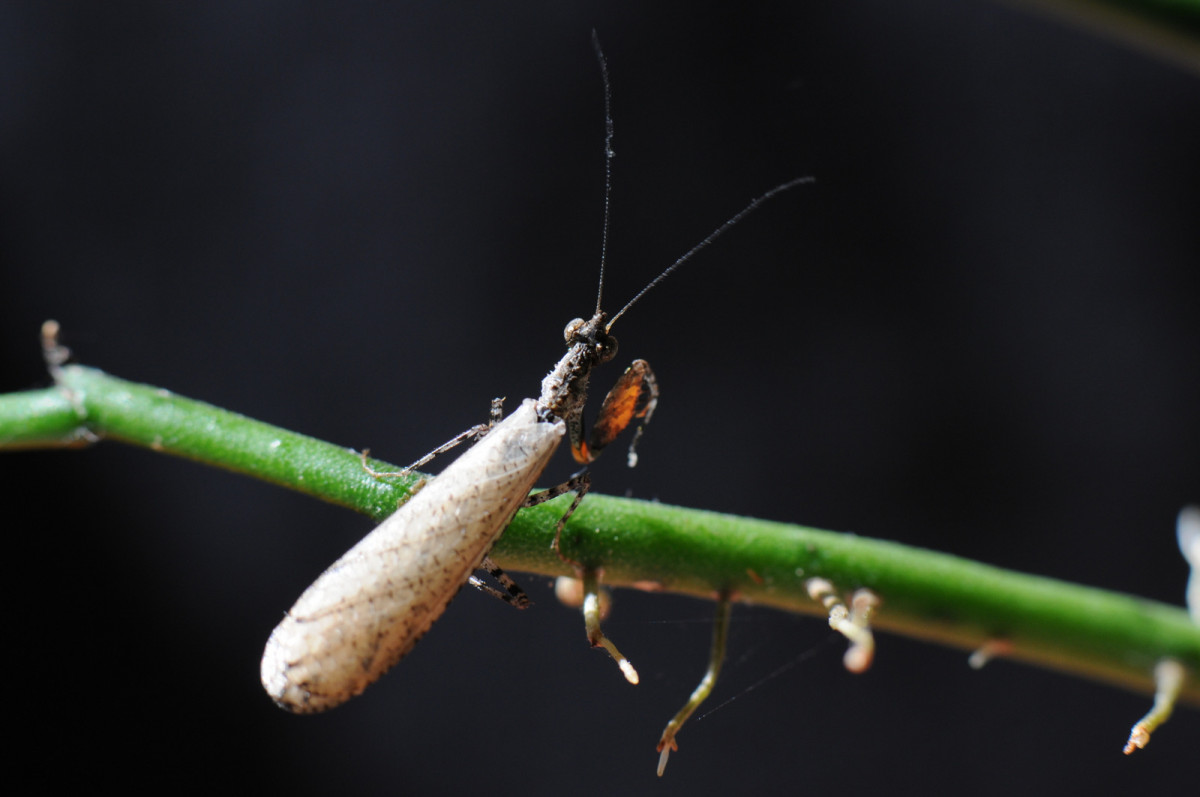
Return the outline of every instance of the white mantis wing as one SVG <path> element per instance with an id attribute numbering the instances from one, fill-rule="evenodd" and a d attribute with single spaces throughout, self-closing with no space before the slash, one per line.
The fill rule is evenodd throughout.
<path id="1" fill-rule="evenodd" d="M 326 570 L 302 595 L 268 639 L 262 660 L 261 675 L 265 689 L 280 706 L 299 714 L 326 710 L 357 695 L 403 657 L 431 626 L 478 565 L 524 501 L 562 439 L 566 426 L 561 420 L 539 421 L 533 400 L 529 399 Z"/>

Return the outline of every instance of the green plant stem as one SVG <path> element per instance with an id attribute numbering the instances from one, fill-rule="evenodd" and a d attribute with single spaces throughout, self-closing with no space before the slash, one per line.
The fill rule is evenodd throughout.
<path id="1" fill-rule="evenodd" d="M 641 501 L 590 494 L 564 529 L 562 544 L 567 557 L 603 570 L 606 584 L 682 593 L 712 599 L 727 591 L 737 600 L 820 616 L 826 610 L 807 596 L 804 581 L 820 575 L 844 591 L 867 586 L 883 599 L 872 620 L 875 628 L 971 650 L 996 639 L 1007 642 L 1009 657 L 1153 694 L 1153 667 L 1164 657 L 1174 658 L 1193 674 L 1200 673 L 1200 629 L 1181 608 L 1130 596 L 1014 572 L 931 551 L 863 537 Z M 420 477 L 378 479 L 365 472 L 359 453 L 263 423 L 150 386 L 128 382 L 80 365 L 61 368 L 56 388 L 0 396 L 0 449 L 75 445 L 98 438 L 115 439 L 215 465 L 280 484 L 380 519 L 391 513 Z M 507 569 L 551 575 L 574 575 L 549 546 L 569 495 L 520 512 L 491 553 Z M 1182 689 L 1181 700 L 1200 705 L 1200 681 L 1193 676 Z M 396 470 L 395 466 L 372 460 L 377 470 Z"/>

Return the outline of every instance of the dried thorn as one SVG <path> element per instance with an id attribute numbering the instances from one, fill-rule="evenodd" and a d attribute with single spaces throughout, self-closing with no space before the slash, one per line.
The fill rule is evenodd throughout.
<path id="1" fill-rule="evenodd" d="M 981 669 L 994 658 L 1007 655 L 1012 651 L 1012 645 L 1010 641 L 1003 639 L 992 639 L 987 641 L 971 654 L 968 660 L 968 665 L 973 669 L 977 670 Z"/>
<path id="2" fill-rule="evenodd" d="M 635 685 L 639 683 L 639 675 L 631 663 L 602 632 L 600 623 L 605 613 L 599 585 L 599 574 L 594 568 L 583 568 L 582 578 L 583 590 L 582 608 L 589 642 L 593 647 L 600 647 L 607 651 L 615 661 L 628 682 Z"/>
<path id="3" fill-rule="evenodd" d="M 844 664 L 848 671 L 858 674 L 866 671 L 871 666 L 875 648 L 873 636 L 869 626 L 871 616 L 875 609 L 881 602 L 878 596 L 869 589 L 861 588 L 852 595 L 849 622 L 856 629 L 855 634 L 851 639 L 852 644 L 844 656 Z"/>
<path id="4" fill-rule="evenodd" d="M 665 771 L 666 766 L 670 752 L 674 750 L 678 750 L 678 746 L 673 739 L 668 742 L 664 740 L 659 742 L 658 749 L 660 756 L 657 768 L 657 776 L 661 777 Z"/>
<path id="5" fill-rule="evenodd" d="M 827 610 L 831 608 L 831 606 L 839 601 L 832 583 L 824 578 L 815 577 L 808 579 L 805 583 L 806 589 L 811 598 L 825 605 Z"/>
<path id="6" fill-rule="evenodd" d="M 1177 538 L 1181 551 L 1191 567 L 1191 573 L 1187 589 L 1186 600 L 1189 612 L 1194 622 L 1200 623 L 1200 507 L 1190 506 L 1185 508 L 1178 514 L 1177 527 Z"/>
<path id="7" fill-rule="evenodd" d="M 1173 659 L 1165 658 L 1159 661 L 1154 670 L 1156 689 L 1154 704 L 1150 712 L 1134 725 L 1124 751 L 1126 756 L 1149 743 L 1151 733 L 1169 718 L 1174 708 L 1178 696 L 1182 688 L 1186 672 L 1182 664 Z"/>
<path id="8" fill-rule="evenodd" d="M 830 627 L 847 638 L 851 644 L 843 658 L 844 665 L 849 672 L 857 674 L 867 671 L 872 663 L 875 648 L 873 635 L 869 627 L 870 616 L 881 601 L 875 593 L 868 589 L 859 589 L 851 599 L 851 608 L 847 608 L 831 582 L 822 578 L 811 578 L 805 584 L 810 597 L 822 603 L 828 611 Z"/>
<path id="9" fill-rule="evenodd" d="M 41 339 L 44 361 L 51 376 L 58 380 L 62 367 L 69 359 L 71 355 L 70 349 L 60 343 L 59 338 L 62 326 L 55 320 L 51 319 L 44 322 L 41 328 Z"/>
<path id="10" fill-rule="evenodd" d="M 570 608 L 582 608 L 584 601 L 584 588 L 583 583 L 580 579 L 567 576 L 561 576 L 556 579 L 554 589 L 556 597 L 561 604 Z M 612 596 L 610 590 L 602 586 L 599 589 L 599 609 L 601 622 L 607 618 L 611 610 L 612 604 Z"/>
<path id="11" fill-rule="evenodd" d="M 718 599 L 712 642 L 708 666 L 704 675 L 686 703 L 668 723 L 661 736 L 656 749 L 660 754 L 657 772 L 659 778 L 663 775 L 670 751 L 678 749 L 675 737 L 683 725 L 695 711 L 710 695 L 716 683 L 725 654 L 728 627 L 732 606 L 729 593 L 724 591 Z"/>

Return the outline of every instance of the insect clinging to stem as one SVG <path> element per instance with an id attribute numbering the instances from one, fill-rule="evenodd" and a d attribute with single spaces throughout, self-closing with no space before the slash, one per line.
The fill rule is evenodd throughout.
<path id="1" fill-rule="evenodd" d="M 487 558 L 488 551 L 518 510 L 574 490 L 575 499 L 557 524 L 552 548 L 594 585 L 597 574 L 565 556 L 559 546 L 563 526 L 589 489 L 588 464 L 634 420 L 640 421 L 629 450 L 629 466 L 636 464 L 636 444 L 657 403 L 658 389 L 647 361 L 635 359 L 605 398 L 590 437 L 584 437 L 583 412 L 591 370 L 615 357 L 618 343 L 610 333 L 615 322 L 649 290 L 766 200 L 813 179 L 806 177 L 783 183 L 755 199 L 652 280 L 610 319 L 601 307 L 609 218 L 613 124 L 607 66 L 596 35 L 592 36 L 605 90 L 605 209 L 601 249 L 600 288 L 592 317 L 574 319 L 565 328 L 566 353 L 543 381 L 538 399 L 525 399 L 509 417 L 500 420 L 500 400 L 493 400 L 491 422 L 468 430 L 405 470 L 410 470 L 465 439 L 478 441 L 317 578 L 273 631 L 265 647 L 260 671 L 264 688 L 279 706 L 300 714 L 330 709 L 361 693 L 406 654 L 439 617 L 464 583 L 481 584 L 472 573 L 483 566 L 495 575 L 508 594 L 485 588 L 521 608 L 530 604 L 524 593 Z M 528 495 L 564 436 L 569 436 L 573 456 L 585 468 L 560 486 Z M 584 601 L 589 641 L 613 655 L 628 680 L 637 683 L 636 671 L 599 629 L 599 612 Z"/>

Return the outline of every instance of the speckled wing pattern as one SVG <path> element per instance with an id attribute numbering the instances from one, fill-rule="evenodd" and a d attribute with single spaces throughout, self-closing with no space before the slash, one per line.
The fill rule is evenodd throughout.
<path id="1" fill-rule="evenodd" d="M 269 638 L 263 655 L 261 675 L 265 689 L 282 708 L 298 713 L 318 712 L 338 705 L 361 692 L 403 657 L 442 613 L 519 508 L 561 441 L 566 429 L 562 420 L 539 421 L 534 400 L 529 399 L 333 564 L 301 596 Z"/>

